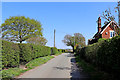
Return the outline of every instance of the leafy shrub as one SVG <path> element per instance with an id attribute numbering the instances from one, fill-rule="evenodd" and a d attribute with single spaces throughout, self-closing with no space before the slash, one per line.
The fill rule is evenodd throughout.
<path id="1" fill-rule="evenodd" d="M 5 68 L 12 67 L 17 67 L 19 64 L 19 55 L 20 51 L 19 53 L 19 48 L 17 44 L 10 42 L 2 40 L 2 65 L 5 65 L 1 67 Z"/>
<path id="2" fill-rule="evenodd" d="M 62 48 L 62 52 L 65 52 L 64 48 L 63 50 Z"/>
<path id="3" fill-rule="evenodd" d="M 46 46 L 37 45 L 33 44 L 24 44 L 26 43 L 19 44 L 15 43 L 2 40 L 2 66 L 3 64 L 2 68 L 16 67 L 20 65 L 18 64 L 24 64 L 36 58 L 41 57 L 47 56 L 51 54 L 51 48 Z M 55 50 L 54 51 L 55 53 Z"/>
<path id="4" fill-rule="evenodd" d="M 62 49 L 58 49 L 59 54 L 60 53 L 63 53 L 63 50 Z"/>
<path id="5" fill-rule="evenodd" d="M 38 45 L 32 44 L 19 44 L 20 50 L 20 62 L 22 63 L 26 63 L 32 60 L 33 59 L 40 57 L 42 57 L 47 56 L 51 54 L 51 50 L 50 47 Z"/>
<path id="6" fill-rule="evenodd" d="M 98 39 L 98 42 L 105 40 L 107 40 L 105 38 L 102 38 Z"/>
<path id="7" fill-rule="evenodd" d="M 116 74 L 120 73 L 120 36 L 117 36 L 111 39 L 103 40 L 99 40 L 98 42 L 88 46 L 80 49 L 78 51 L 77 49 L 77 53 L 79 53 L 80 57 L 86 61 L 98 67 L 99 69 L 109 72 Z"/>
<path id="8" fill-rule="evenodd" d="M 51 54 L 51 48 L 46 46 L 36 45 L 32 44 L 34 53 L 36 56 L 37 57 L 42 57 L 47 56 Z"/>
<path id="9" fill-rule="evenodd" d="M 20 63 L 23 64 L 21 63 L 26 63 L 30 61 L 30 59 L 31 61 L 34 56 L 34 53 L 33 52 L 30 44 L 25 44 L 24 42 L 23 44 L 19 44 L 20 52 Z"/>
<path id="10" fill-rule="evenodd" d="M 51 48 L 47 46 L 43 46 L 34 44 L 24 43 L 17 43 L 19 44 L 15 43 L 2 40 L 2 64 L 3 64 L 2 68 L 16 67 L 20 65 L 18 64 L 25 64 L 34 59 L 39 58 L 37 57 L 42 57 L 51 55 L 51 53 L 54 54 L 62 53 L 62 51 L 63 50 L 59 49 L 59 52 L 57 48 Z"/>
<path id="11" fill-rule="evenodd" d="M 52 47 L 51 50 L 51 54 L 54 55 L 58 53 L 58 51 L 56 47 Z"/>
<path id="12" fill-rule="evenodd" d="M 120 67 L 119 69 L 120 65 L 120 51 L 119 53 L 120 49 L 120 35 L 119 37 L 115 37 L 110 40 L 109 39 L 104 41 L 104 44 L 101 44 L 101 48 L 99 48 L 97 56 L 97 60 L 99 65 L 101 69 L 106 70 L 106 71 L 114 73 L 115 72 L 119 72 L 120 74 Z"/>

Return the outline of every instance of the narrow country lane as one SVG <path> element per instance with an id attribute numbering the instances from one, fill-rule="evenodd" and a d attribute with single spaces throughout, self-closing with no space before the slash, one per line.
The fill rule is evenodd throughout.
<path id="1" fill-rule="evenodd" d="M 75 63 L 75 59 L 73 55 L 73 54 L 68 53 L 64 53 L 56 57 L 44 64 L 40 66 L 39 66 L 36 68 L 26 72 L 18 77 L 19 78 L 68 78 L 66 79 L 75 78 L 85 78 L 85 76 L 84 76 L 81 74 L 80 74 L 79 70 L 76 65 Z"/>

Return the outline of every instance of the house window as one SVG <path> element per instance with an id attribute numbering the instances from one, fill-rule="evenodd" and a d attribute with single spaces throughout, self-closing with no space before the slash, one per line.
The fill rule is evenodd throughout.
<path id="1" fill-rule="evenodd" d="M 114 31 L 110 31 L 110 38 L 111 38 L 115 36 L 115 32 Z"/>
<path id="2" fill-rule="evenodd" d="M 109 32 L 104 33 L 107 35 L 108 33 Z"/>

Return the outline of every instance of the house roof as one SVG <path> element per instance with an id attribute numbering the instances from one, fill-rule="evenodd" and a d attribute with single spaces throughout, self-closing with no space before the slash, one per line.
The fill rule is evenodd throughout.
<path id="1" fill-rule="evenodd" d="M 101 28 L 101 31 L 96 33 L 93 37 L 93 38 L 98 35 L 103 33 L 106 28 L 113 22 L 118 26 L 118 25 L 115 21 L 111 21 L 107 23 Z"/>

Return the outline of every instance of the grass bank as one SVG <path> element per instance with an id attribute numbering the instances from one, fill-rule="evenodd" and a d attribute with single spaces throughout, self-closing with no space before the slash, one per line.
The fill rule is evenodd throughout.
<path id="1" fill-rule="evenodd" d="M 48 56 L 44 57 L 38 58 L 34 60 L 33 60 L 26 64 L 26 68 L 28 69 L 32 69 L 35 68 L 35 67 L 45 63 L 51 59 L 55 57 L 52 56 Z"/>
<path id="2" fill-rule="evenodd" d="M 55 57 L 52 56 L 45 56 L 47 57 L 43 57 L 37 58 L 33 60 L 26 64 L 26 69 L 14 68 L 10 68 L 6 70 L 2 70 L 2 77 L 3 79 L 1 80 L 7 80 L 15 77 L 20 75 L 20 74 L 25 72 L 36 67 L 41 65 L 42 64 L 46 63 L 47 62 L 51 59 Z"/>

